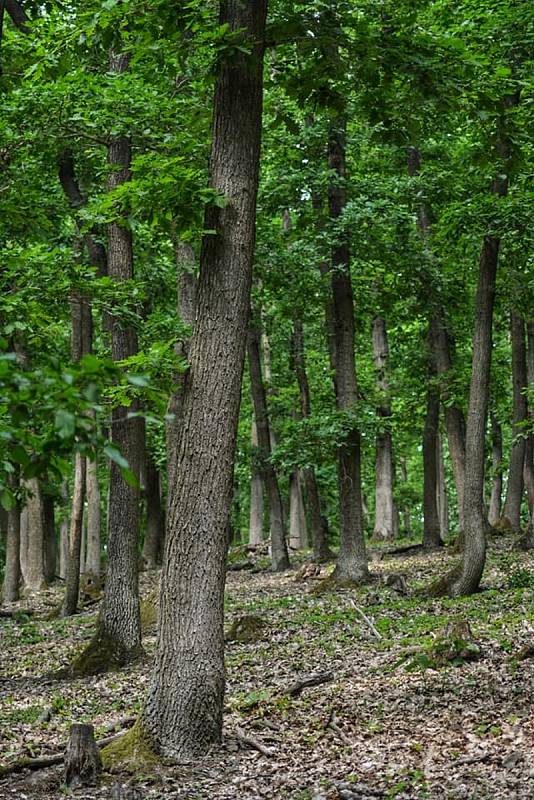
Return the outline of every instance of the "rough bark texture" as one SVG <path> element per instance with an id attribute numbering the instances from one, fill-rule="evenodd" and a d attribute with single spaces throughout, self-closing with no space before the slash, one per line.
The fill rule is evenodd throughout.
<path id="1" fill-rule="evenodd" d="M 258 442 L 257 429 L 254 414 L 253 414 L 251 434 L 251 443 L 253 451 L 251 474 L 250 510 L 249 519 L 249 538 L 248 540 L 250 545 L 258 545 L 262 543 L 263 539 L 264 496 L 263 480 L 257 464 L 256 453 L 258 446 Z"/>
<path id="2" fill-rule="evenodd" d="M 83 515 L 86 479 L 86 458 L 77 453 L 75 457 L 74 484 L 70 523 L 68 557 L 66 568 L 65 587 L 65 593 L 61 610 L 61 616 L 69 616 L 76 612 L 78 603 L 80 572 L 80 562 L 83 528 Z"/>
<path id="3" fill-rule="evenodd" d="M 524 479 L 527 495 L 530 518 L 532 528 L 532 519 L 534 511 L 534 433 L 530 433 L 527 438 L 525 449 L 525 456 Z M 527 379 L 530 392 L 534 391 L 534 322 L 527 323 Z M 528 415 L 531 430 L 534 426 L 534 402 L 530 402 L 528 409 Z"/>
<path id="4" fill-rule="evenodd" d="M 4 579 L 2 591 L 3 601 L 8 603 L 15 602 L 19 599 L 21 574 L 20 565 L 20 506 L 18 502 L 7 513 L 6 543 L 5 546 L 5 564 Z M 11 490 L 16 494 L 18 490 L 19 477 L 17 471 L 11 476 L 10 485 Z"/>
<path id="5" fill-rule="evenodd" d="M 364 538 L 361 475 L 360 432 L 352 421 L 348 426 L 345 441 L 337 450 L 337 464 L 340 510 L 340 545 L 335 574 L 336 578 L 358 582 L 367 581 L 369 576 Z M 358 398 L 355 363 L 354 338 L 354 309 L 352 285 L 350 271 L 350 255 L 346 236 L 340 234 L 332 250 L 331 276 L 334 322 L 335 386 L 337 408 L 348 415 L 355 412 Z M 345 179 L 346 175 L 345 154 L 346 119 L 338 118 L 331 128 L 328 145 L 328 164 L 336 178 L 329 188 L 328 194 L 330 219 L 334 221 L 340 219 L 346 204 Z"/>
<path id="6" fill-rule="evenodd" d="M 45 570 L 45 531 L 43 507 L 41 488 L 37 479 L 33 478 L 26 482 L 27 499 L 26 514 L 27 532 L 23 574 L 25 586 L 29 591 L 38 591 L 46 585 Z"/>
<path id="7" fill-rule="evenodd" d="M 425 422 L 423 436 L 423 465 L 424 469 L 423 508 L 424 521 L 423 546 L 427 549 L 431 549 L 441 546 L 440 523 L 437 494 L 438 486 L 438 449 L 440 400 L 439 391 L 435 381 L 436 371 L 432 345 L 433 327 L 431 322 L 429 334 L 429 368 Z"/>
<path id="8" fill-rule="evenodd" d="M 491 412 L 492 466 L 493 477 L 488 516 L 489 525 L 495 525 L 500 519 L 503 480 L 502 475 L 503 439 L 501 426 L 494 412 Z"/>
<path id="9" fill-rule="evenodd" d="M 322 513 L 320 495 L 314 467 L 308 466 L 302 470 L 303 479 L 308 509 L 314 561 L 319 562 L 327 561 L 332 557 L 332 553 L 328 545 L 327 530 Z M 295 318 L 293 326 L 293 335 L 292 344 L 293 362 L 299 388 L 300 406 L 300 413 L 303 419 L 310 417 L 311 413 L 311 399 L 306 367 L 304 343 L 304 331 L 301 319 Z"/>
<path id="10" fill-rule="evenodd" d="M 215 88 L 211 170 L 211 185 L 228 199 L 225 208 L 209 207 L 206 212 L 205 227 L 218 233 L 203 238 L 196 323 L 190 350 L 190 369 L 184 386 L 182 420 L 170 490 L 168 528 L 161 582 L 158 642 L 148 698 L 140 725 L 152 748 L 178 758 L 191 758 L 203 753 L 221 739 L 224 684 L 223 601 L 229 518 L 233 491 L 233 471 L 250 296 L 261 133 L 263 46 L 266 16 L 266 0 L 243 3 L 236 0 L 222 0 L 220 22 L 233 31 L 242 29 L 244 38 L 253 43 L 251 54 L 240 52 L 220 63 Z"/>
<path id="11" fill-rule="evenodd" d="M 87 538 L 85 560 L 85 571 L 94 576 L 99 577 L 101 572 L 101 499 L 99 482 L 98 477 L 98 461 L 87 460 L 86 473 L 87 515 Z"/>
<path id="12" fill-rule="evenodd" d="M 60 524 L 59 551 L 59 576 L 64 579 L 66 575 L 68 556 L 68 544 L 69 522 L 65 517 L 63 517 Z M 65 510 L 68 504 L 68 489 L 66 481 L 64 481 L 61 486 L 61 490 L 62 504 Z"/>
<path id="13" fill-rule="evenodd" d="M 64 780 L 67 787 L 71 790 L 83 785 L 97 783 L 102 769 L 102 764 L 99 750 L 94 738 L 94 730 L 92 725 L 80 724 L 71 725 L 69 740 L 65 754 L 65 761 Z"/>
<path id="14" fill-rule="evenodd" d="M 43 516 L 45 532 L 45 578 L 47 583 L 51 583 L 55 580 L 56 574 L 56 564 L 57 558 L 56 553 L 57 549 L 55 523 L 55 498 L 43 491 L 42 493 L 43 509 Z"/>
<path id="15" fill-rule="evenodd" d="M 525 332 L 524 322 L 516 312 L 512 310 L 510 319 L 511 335 L 512 358 L 513 411 L 512 432 L 514 438 L 510 455 L 506 496 L 500 522 L 501 526 L 509 528 L 516 532 L 520 532 L 521 526 L 520 520 L 522 500 L 524 491 L 524 471 L 526 443 L 524 428 L 527 418 L 527 399 L 524 393 L 527 386 L 527 362 Z"/>
<path id="16" fill-rule="evenodd" d="M 448 386 L 448 377 L 452 371 L 451 338 L 440 315 L 435 315 L 433 319 L 433 342 L 437 373 L 440 379 L 440 395 L 444 405 L 444 414 L 449 452 L 456 490 L 460 531 L 463 530 L 463 505 L 465 474 L 465 418 L 462 409 L 455 403 L 450 401 L 450 390 Z"/>
<path id="17" fill-rule="evenodd" d="M 251 393 L 255 415 L 258 443 L 258 464 L 263 480 L 269 512 L 271 539 L 271 549 L 272 567 L 275 572 L 287 569 L 289 564 L 285 534 L 284 515 L 277 475 L 270 458 L 271 454 L 271 434 L 265 389 L 262 376 L 260 356 L 260 338 L 257 328 L 251 322 L 247 338 L 247 347 Z"/>
<path id="18" fill-rule="evenodd" d="M 372 330 L 373 356 L 376 375 L 376 384 L 379 397 L 377 412 L 381 429 L 376 438 L 375 487 L 375 520 L 373 536 L 376 540 L 391 540 L 398 535 L 397 517 L 394 500 L 394 484 L 395 476 L 393 456 L 393 445 L 391 432 L 388 427 L 388 420 L 391 415 L 391 406 L 387 373 L 387 363 L 389 355 L 389 348 L 385 320 L 378 315 L 373 321 Z"/>
<path id="19" fill-rule="evenodd" d="M 302 492 L 301 473 L 299 470 L 295 470 L 290 476 L 289 489 L 289 504 L 290 510 L 289 533 L 289 543 L 291 548 L 297 550 L 307 547 L 307 525 Z"/>
<path id="20" fill-rule="evenodd" d="M 441 537 L 444 538 L 448 535 L 449 529 L 449 510 L 446 480 L 445 461 L 444 457 L 442 439 L 441 434 L 438 434 L 437 449 L 437 484 L 436 488 L 438 512 L 440 524 Z"/>
<path id="21" fill-rule="evenodd" d="M 154 569 L 161 561 L 165 529 L 164 514 L 161 496 L 160 473 L 151 455 L 147 450 L 145 460 L 145 471 L 144 480 L 146 507 L 146 529 L 142 555 L 144 567 L 148 569 Z"/>

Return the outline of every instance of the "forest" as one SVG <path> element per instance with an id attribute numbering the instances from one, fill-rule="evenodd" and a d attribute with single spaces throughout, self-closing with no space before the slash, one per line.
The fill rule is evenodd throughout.
<path id="1" fill-rule="evenodd" d="M 529 0 L 52 0 L 0 0 L 0 798 L 114 800 L 291 798 L 295 800 L 530 800 L 534 794 L 534 8 Z"/>

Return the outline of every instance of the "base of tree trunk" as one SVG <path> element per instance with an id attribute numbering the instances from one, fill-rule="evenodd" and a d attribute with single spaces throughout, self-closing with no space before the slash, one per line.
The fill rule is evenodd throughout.
<path id="1" fill-rule="evenodd" d="M 531 522 L 523 535 L 519 537 L 516 543 L 515 548 L 522 551 L 529 551 L 534 550 L 534 526 Z"/>
<path id="2" fill-rule="evenodd" d="M 429 585 L 420 590 L 419 595 L 432 598 L 449 596 L 450 597 L 458 596 L 455 587 L 462 574 L 462 566 L 461 562 L 456 565 L 447 573 L 440 577 Z"/>
<path id="3" fill-rule="evenodd" d="M 345 577 L 334 572 L 322 580 L 310 590 L 310 594 L 318 595 L 344 589 L 355 589 L 373 582 L 377 579 L 369 573 L 363 574 L 359 578 Z"/>
<path id="4" fill-rule="evenodd" d="M 144 655 L 143 647 L 138 647 L 131 650 L 126 650 L 117 644 L 116 640 L 98 628 L 96 634 L 83 651 L 74 657 L 70 665 L 70 675 L 74 677 L 81 677 L 100 674 L 107 671 L 121 668 L 141 659 Z"/>
<path id="5" fill-rule="evenodd" d="M 453 546 L 450 548 L 450 552 L 456 554 L 462 554 L 465 546 L 465 535 L 463 530 L 460 530 L 456 539 Z"/>
<path id="6" fill-rule="evenodd" d="M 71 789 L 84 785 L 97 783 L 102 769 L 102 763 L 99 750 L 94 738 L 94 729 L 92 725 L 82 724 L 72 724 L 70 731 L 70 736 L 65 755 L 65 767 L 64 778 L 66 786 Z"/>
<path id="7" fill-rule="evenodd" d="M 335 554 L 327 546 L 325 549 L 320 551 L 317 553 L 313 553 L 312 562 L 318 564 L 332 562 L 335 558 Z"/>
<path id="8" fill-rule="evenodd" d="M 101 754 L 102 763 L 105 770 L 139 774 L 152 770 L 160 764 L 161 760 L 152 744 L 150 739 L 143 727 L 139 719 L 135 724 L 126 734 L 102 749 Z"/>

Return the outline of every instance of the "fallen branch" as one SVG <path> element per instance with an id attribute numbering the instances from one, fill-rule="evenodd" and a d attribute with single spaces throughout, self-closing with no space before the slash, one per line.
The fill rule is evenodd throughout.
<path id="1" fill-rule="evenodd" d="M 362 609 L 357 606 L 354 601 L 350 601 L 352 606 L 367 625 L 377 640 L 381 640 L 383 638 L 382 636 L 373 623 L 367 616 Z"/>
<path id="2" fill-rule="evenodd" d="M 269 758 L 274 757 L 275 755 L 274 751 L 269 748 L 259 740 L 245 733 L 241 728 L 237 727 L 236 732 L 237 739 L 246 745 L 258 751 L 263 755 Z"/>
<path id="3" fill-rule="evenodd" d="M 21 772 L 26 769 L 34 771 L 63 763 L 66 753 L 62 752 L 45 756 L 35 758 L 23 757 L 9 764 L 0 765 L 0 778 L 10 774 Z M 100 749 L 110 744 L 123 736 L 135 721 L 136 718 L 128 718 L 128 727 L 114 734 L 99 740 L 95 745 Z"/>
<path id="4" fill-rule="evenodd" d="M 316 673 L 304 676 L 293 683 L 283 692 L 293 697 L 299 696 L 304 688 L 316 686 L 333 681 L 334 676 L 332 672 L 324 672 L 322 673 Z"/>
<path id="5" fill-rule="evenodd" d="M 488 760 L 490 756 L 489 752 L 485 752 L 477 755 L 469 756 L 465 756 L 459 759 L 454 763 L 457 765 L 471 765 L 484 762 L 484 761 Z"/>
<path id="6" fill-rule="evenodd" d="M 352 747 L 354 745 L 351 741 L 342 730 L 339 726 L 337 722 L 337 718 L 334 711 L 332 710 L 324 729 L 330 728 L 341 740 L 345 745 Z"/>

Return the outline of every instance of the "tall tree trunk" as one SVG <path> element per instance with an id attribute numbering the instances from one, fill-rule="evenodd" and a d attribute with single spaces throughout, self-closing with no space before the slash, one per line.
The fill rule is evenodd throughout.
<path id="1" fill-rule="evenodd" d="M 429 353 L 429 364 L 425 422 L 423 437 L 423 465 L 424 471 L 423 504 L 424 527 L 423 536 L 423 545 L 427 550 L 439 547 L 443 544 L 440 533 L 440 522 L 437 497 L 438 481 L 438 447 L 440 398 L 435 379 L 436 375 L 433 342 L 434 327 L 431 321 L 428 335 Z"/>
<path id="2" fill-rule="evenodd" d="M 359 582 L 367 581 L 369 577 L 364 537 L 361 476 L 361 452 L 360 433 L 354 422 L 347 422 L 348 427 L 344 441 L 337 449 L 337 465 L 340 511 L 340 546 L 335 572 L 336 578 Z M 350 271 L 350 255 L 346 235 L 340 235 L 332 250 L 331 279 L 334 321 L 335 385 L 337 410 L 347 413 L 347 418 L 356 411 L 358 396 L 355 363 L 354 338 L 355 333 L 353 292 Z M 330 129 L 328 148 L 328 160 L 331 171 L 336 176 L 328 191 L 329 214 L 332 221 L 340 220 L 346 204 L 346 174 L 345 151 L 346 119 L 339 116 Z"/>
<path id="3" fill-rule="evenodd" d="M 437 373 L 440 378 L 440 393 L 444 406 L 444 415 L 449 451 L 456 490 L 460 531 L 463 531 L 463 506 L 465 475 L 465 420 L 463 410 L 455 403 L 450 401 L 450 393 L 447 384 L 448 377 L 452 369 L 451 344 L 451 338 L 442 319 L 442 315 L 435 315 L 433 319 L 433 343 Z"/>
<path id="4" fill-rule="evenodd" d="M 146 569 L 155 569 L 161 561 L 162 548 L 164 539 L 164 515 L 161 497 L 160 474 L 151 454 L 147 450 L 145 461 L 145 487 L 146 509 L 146 531 L 143 546 L 143 562 Z"/>
<path id="5" fill-rule="evenodd" d="M 247 338 L 247 346 L 251 393 L 253 402 L 258 440 L 258 459 L 265 489 L 269 513 L 271 537 L 271 549 L 272 567 L 274 571 L 281 571 L 289 568 L 289 563 L 285 533 L 283 506 L 276 472 L 270 459 L 271 455 L 271 434 L 265 389 L 262 376 L 260 354 L 260 338 L 257 328 L 251 322 Z"/>
<path id="6" fill-rule="evenodd" d="M 511 333 L 512 360 L 513 406 L 513 417 L 512 432 L 514 437 L 510 457 L 506 497 L 500 522 L 500 526 L 510 528 L 517 533 L 521 530 L 520 516 L 524 487 L 524 471 L 526 441 L 524 435 L 528 411 L 527 406 L 527 399 L 524 393 L 527 387 L 527 364 L 525 334 L 525 326 L 523 321 L 516 312 L 512 310 L 510 319 Z"/>
<path id="7" fill-rule="evenodd" d="M 503 454 L 502 431 L 501 426 L 494 412 L 491 412 L 491 419 L 492 459 L 492 471 L 493 475 L 490 501 L 489 505 L 488 518 L 489 523 L 493 526 L 499 521 L 500 517 L 502 493 L 502 485 L 503 481 L 502 474 L 502 460 Z"/>
<path id="8" fill-rule="evenodd" d="M 410 534 L 411 530 L 411 521 L 410 508 L 408 503 L 402 508 L 402 517 L 403 531 L 406 535 Z M 408 481 L 408 476 L 406 458 L 401 458 L 400 463 L 400 472 L 402 481 L 405 486 Z"/>
<path id="9" fill-rule="evenodd" d="M 39 482 L 35 477 L 26 482 L 27 497 L 26 508 L 26 545 L 23 564 L 25 568 L 23 572 L 25 587 L 30 591 L 38 591 L 46 585 L 45 568 L 45 531 L 42 496 Z"/>
<path id="10" fill-rule="evenodd" d="M 59 549 L 59 560 L 60 564 L 59 569 L 59 575 L 63 580 L 66 576 L 68 553 L 69 523 L 67 518 L 63 517 L 60 524 Z M 68 504 L 68 489 L 66 481 L 63 481 L 61 488 L 62 505 L 65 510 Z"/>
<path id="11" fill-rule="evenodd" d="M 70 524 L 68 557 L 67 564 L 65 593 L 61 610 L 61 617 L 70 616 L 76 612 L 78 603 L 80 572 L 80 558 L 83 530 L 83 512 L 85 493 L 86 469 L 86 459 L 78 453 L 75 458 L 74 485 Z"/>
<path id="12" fill-rule="evenodd" d="M 254 412 L 252 418 L 251 442 L 253 450 L 251 473 L 250 507 L 249 522 L 249 536 L 248 540 L 250 545 L 260 545 L 263 540 L 264 490 L 262 476 L 257 464 L 258 436 Z"/>
<path id="13" fill-rule="evenodd" d="M 128 415 L 138 410 L 138 403 L 134 400 L 129 408 L 117 407 L 112 410 L 111 441 L 127 461 L 137 483 L 132 486 L 125 478 L 116 462 L 110 462 L 107 526 L 107 548 L 108 562 L 103 600 L 94 637 L 87 649 L 73 661 L 72 670 L 76 673 L 94 673 L 112 666 L 124 665 L 139 657 L 142 652 L 138 576 L 139 508 L 139 478 L 143 439 L 142 419 Z M 108 274 L 118 285 L 133 278 L 133 244 L 131 231 L 124 219 L 118 219 L 108 224 Z M 112 192 L 130 180 L 131 141 L 126 135 L 111 138 L 108 148 L 108 161 L 109 167 L 108 190 Z M 118 363 L 137 353 L 137 335 L 134 328 L 125 324 L 116 316 L 111 316 L 112 359 Z M 110 57 L 110 73 L 121 74 L 129 69 L 129 55 L 111 52 Z"/>
<path id="14" fill-rule="evenodd" d="M 7 512 L 7 521 L 5 555 L 5 568 L 2 592 L 3 602 L 10 603 L 18 601 L 20 594 L 20 582 L 21 578 L 20 557 L 20 521 L 21 515 L 20 504 L 17 498 L 15 503 L 11 509 Z M 19 489 L 19 478 L 18 471 L 12 474 L 10 481 L 10 487 L 16 497 Z"/>
<path id="15" fill-rule="evenodd" d="M 87 536 L 85 566 L 85 571 L 90 574 L 99 577 L 101 573 L 101 498 L 99 481 L 98 476 L 98 461 L 88 459 L 86 467 L 87 522 Z"/>
<path id="16" fill-rule="evenodd" d="M 224 209 L 212 205 L 206 210 L 205 229 L 218 231 L 203 238 L 196 322 L 190 349 L 190 368 L 185 382 L 179 439 L 170 490 L 168 527 L 161 581 L 158 642 L 148 698 L 140 725 L 153 748 L 181 759 L 201 755 L 221 739 L 224 686 L 223 606 L 228 531 L 233 489 L 233 470 L 250 298 L 261 131 L 263 55 L 266 14 L 266 0 L 243 3 L 238 0 L 222 0 L 220 22 L 252 44 L 250 53 L 236 50 L 232 58 L 225 56 L 219 65 L 215 91 L 210 185 L 228 199 Z"/>
<path id="17" fill-rule="evenodd" d="M 299 470 L 294 470 L 290 476 L 289 487 L 289 504 L 290 512 L 289 535 L 289 544 L 292 549 L 297 550 L 307 547 L 307 525 L 302 493 L 301 474 Z"/>
<path id="18" fill-rule="evenodd" d="M 447 492 L 445 464 L 442 439 L 441 434 L 438 433 L 437 448 L 437 500 L 438 512 L 440 524 L 441 538 L 447 537 L 449 530 L 449 508 Z"/>
<path id="19" fill-rule="evenodd" d="M 529 511 L 531 518 L 534 511 L 534 432 L 528 434 L 526 442 L 525 453 L 524 480 L 527 493 Z M 527 377 L 529 389 L 531 393 L 534 391 L 534 322 L 530 321 L 527 325 Z M 528 404 L 528 414 L 531 431 L 534 427 L 534 400 Z"/>
<path id="20" fill-rule="evenodd" d="M 320 495 L 314 466 L 310 465 L 302 470 L 309 515 L 314 561 L 320 563 L 332 559 L 332 553 L 328 545 L 327 534 L 327 528 L 322 513 Z M 311 400 L 306 365 L 304 345 L 304 332 L 302 322 L 299 318 L 295 318 L 293 325 L 292 350 L 293 354 L 293 361 L 299 389 L 300 405 L 300 412 L 303 419 L 309 418 L 311 414 Z"/>
<path id="21" fill-rule="evenodd" d="M 375 520 L 373 536 L 376 540 L 392 540 L 398 533 L 397 517 L 394 500 L 394 487 L 395 475 L 393 455 L 393 445 L 391 432 L 388 426 L 388 421 L 391 416 L 391 405 L 389 393 L 389 387 L 386 370 L 389 353 L 386 324 L 382 317 L 378 316 L 373 319 L 372 332 L 373 354 L 376 376 L 376 384 L 379 396 L 379 401 L 377 412 L 381 429 L 376 438 L 375 485 Z"/>
<path id="22" fill-rule="evenodd" d="M 45 576 L 47 583 L 51 583 L 55 580 L 56 574 L 56 563 L 57 559 L 56 554 L 57 549 L 55 523 L 55 504 L 53 495 L 42 492 L 43 508 L 43 516 L 45 532 Z"/>

